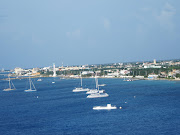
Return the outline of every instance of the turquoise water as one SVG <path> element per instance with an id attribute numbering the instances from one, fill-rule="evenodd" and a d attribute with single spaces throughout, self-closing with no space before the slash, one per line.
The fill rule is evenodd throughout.
<path id="1" fill-rule="evenodd" d="M 38 82 L 37 79 L 32 79 L 38 91 L 30 93 L 25 93 L 24 90 L 28 88 L 28 83 L 27 79 L 17 80 L 12 80 L 17 90 L 6 92 L 1 91 L 9 85 L 7 81 L 0 80 L 0 135 L 32 135 L 36 134 L 41 135 L 55 135 L 68 134 L 72 135 L 81 134 L 89 135 L 93 134 L 98 135 L 104 134 L 113 135 L 117 134 L 128 135 L 142 135 L 146 134 L 149 135 L 153 134 L 173 135 L 180 134 L 180 82 L 170 81 L 154 81 L 142 80 L 130 82 L 125 82 L 121 79 L 99 79 L 99 83 L 107 84 L 103 88 L 110 96 L 106 98 L 87 99 L 85 92 L 77 93 L 73 93 L 72 89 L 80 85 L 80 79 L 64 79 L 62 80 L 58 78 L 42 78 L 43 82 Z M 108 111 L 106 110 L 102 111 L 92 110 L 93 106 L 105 105 L 109 103 L 118 107 L 122 106 L 122 109 L 112 110 Z M 94 88 L 95 84 L 94 79 L 83 79 L 83 85 L 90 88 Z M 52 81 L 57 82 L 52 85 Z"/>

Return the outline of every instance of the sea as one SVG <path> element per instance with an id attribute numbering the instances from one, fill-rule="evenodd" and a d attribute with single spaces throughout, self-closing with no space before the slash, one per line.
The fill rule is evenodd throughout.
<path id="1" fill-rule="evenodd" d="M 33 78 L 32 80 L 38 92 L 24 92 L 24 90 L 29 88 L 29 84 L 28 79 L 16 79 L 12 80 L 16 88 L 14 91 L 4 91 L 2 90 L 8 87 L 8 80 L 0 80 L 0 135 L 180 135 L 180 82 L 176 81 L 160 80 L 140 80 L 128 82 L 118 78 L 105 79 L 99 78 L 99 84 L 106 84 L 106 86 L 99 88 L 105 90 L 109 95 L 109 97 L 88 99 L 85 92 L 81 92 L 73 93 L 72 90 L 76 87 L 80 87 L 80 79 L 63 79 L 58 77 L 42 78 L 42 81 L 37 81 L 38 78 Z M 108 104 L 117 105 L 117 110 L 93 110 L 93 106 L 105 106 Z M 95 82 L 94 78 L 83 79 L 83 87 L 91 88 L 95 88 Z M 8 77 L 1 74 L 0 79 Z M 118 108 L 122 107 L 122 109 Z"/>

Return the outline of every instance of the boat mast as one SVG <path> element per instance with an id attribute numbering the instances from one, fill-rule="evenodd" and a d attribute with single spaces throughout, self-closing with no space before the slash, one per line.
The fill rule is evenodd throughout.
<path id="1" fill-rule="evenodd" d="M 11 89 L 10 77 L 10 75 L 8 75 L 9 79 L 9 88 Z"/>
<path id="2" fill-rule="evenodd" d="M 82 86 L 82 76 L 80 71 L 81 81 L 81 88 Z"/>
<path id="3" fill-rule="evenodd" d="M 30 74 L 29 77 L 30 89 L 31 91 L 31 85 Z"/>
<path id="4" fill-rule="evenodd" d="M 99 92 L 99 90 L 98 79 L 97 77 L 96 82 L 97 80 L 97 86 Z"/>
<path id="5" fill-rule="evenodd" d="M 96 88 L 99 90 L 98 80 L 97 76 L 97 72 L 96 74 L 95 79 L 96 84 Z"/>

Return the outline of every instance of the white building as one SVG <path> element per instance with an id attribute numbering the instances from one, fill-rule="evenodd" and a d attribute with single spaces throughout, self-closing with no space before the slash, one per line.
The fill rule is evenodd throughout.
<path id="1" fill-rule="evenodd" d="M 151 65 L 145 65 L 144 68 L 161 68 L 161 66 Z"/>
<path id="2" fill-rule="evenodd" d="M 84 71 L 83 70 L 82 75 L 93 74 L 95 73 L 92 71 Z"/>
<path id="3" fill-rule="evenodd" d="M 14 69 L 15 74 L 18 75 L 23 75 L 21 74 L 25 71 L 21 68 L 17 67 Z"/>
<path id="4" fill-rule="evenodd" d="M 131 72 L 127 70 L 120 70 L 120 74 L 123 75 L 129 74 Z"/>
<path id="5" fill-rule="evenodd" d="M 57 76 L 56 72 L 55 63 L 53 63 L 53 77 L 56 77 Z"/>
<path id="6" fill-rule="evenodd" d="M 157 79 L 158 77 L 158 75 L 152 74 L 153 75 L 148 75 L 148 79 Z"/>

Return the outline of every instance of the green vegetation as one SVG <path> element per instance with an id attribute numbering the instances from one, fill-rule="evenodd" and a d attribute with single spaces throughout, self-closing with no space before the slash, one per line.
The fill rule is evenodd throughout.
<path id="1" fill-rule="evenodd" d="M 180 74 L 176 74 L 176 77 L 179 78 L 180 78 Z"/>

